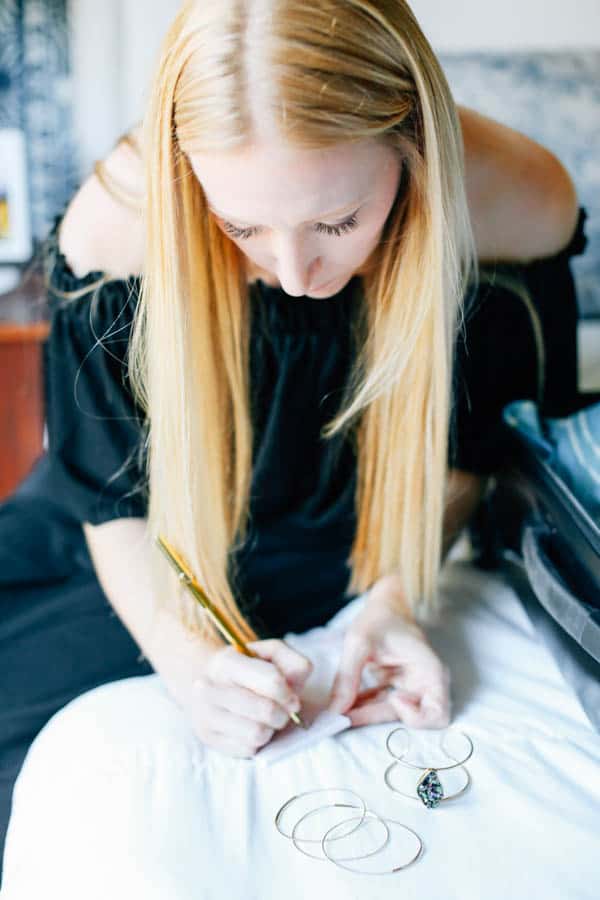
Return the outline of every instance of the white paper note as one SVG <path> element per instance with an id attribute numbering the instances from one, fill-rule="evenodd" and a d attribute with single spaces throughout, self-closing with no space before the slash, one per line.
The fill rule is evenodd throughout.
<path id="1" fill-rule="evenodd" d="M 304 749 L 327 737 L 334 735 L 350 727 L 351 723 L 350 717 L 330 711 L 321 704 L 310 703 L 310 701 L 302 700 L 301 716 L 307 727 L 305 730 L 290 720 L 286 726 L 274 735 L 270 742 L 255 754 L 256 765 L 265 766 L 270 765 Z"/>

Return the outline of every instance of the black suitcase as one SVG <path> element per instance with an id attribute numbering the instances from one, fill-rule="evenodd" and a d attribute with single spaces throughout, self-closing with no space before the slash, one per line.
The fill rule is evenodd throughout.
<path id="1" fill-rule="evenodd" d="M 566 681 L 571 685 L 594 728 L 600 733 L 600 517 L 591 511 L 582 492 L 578 494 L 552 458 L 546 458 L 514 428 L 505 426 L 511 450 L 504 466 L 497 474 L 469 530 L 475 565 L 485 569 L 500 569 L 515 589 L 534 627 L 553 655 Z M 580 400 L 580 411 L 600 402 L 600 394 L 582 394 Z M 600 470 L 600 455 L 593 475 L 596 479 Z"/>

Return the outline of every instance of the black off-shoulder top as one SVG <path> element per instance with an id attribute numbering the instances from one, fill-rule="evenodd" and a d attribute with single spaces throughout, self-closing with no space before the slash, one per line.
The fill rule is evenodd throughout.
<path id="1" fill-rule="evenodd" d="M 355 275 L 336 295 L 326 299 L 294 298 L 259 281 L 252 285 L 251 375 L 255 440 L 249 541 L 236 553 L 238 600 L 260 635 L 273 637 L 323 624 L 349 600 L 343 594 L 350 573 L 346 563 L 356 523 L 354 515 L 355 461 L 349 440 L 322 441 L 318 432 L 338 409 L 354 350 L 350 325 L 361 294 L 361 279 Z M 124 516 L 146 516 L 148 497 L 143 467 L 143 419 L 131 393 L 125 358 L 139 287 L 139 278 L 106 281 L 91 304 L 91 286 L 104 274 L 99 271 L 76 277 L 58 246 L 58 230 L 64 211 L 56 216 L 44 246 L 44 263 L 49 281 L 50 333 L 43 350 L 48 448 L 55 499 L 78 521 L 96 524 Z M 457 341 L 454 374 L 454 436 L 449 455 L 449 465 L 478 474 L 491 474 L 503 464 L 507 450 L 501 422 L 501 408 L 513 399 L 540 399 L 547 413 L 568 405 L 576 384 L 576 360 L 573 340 L 576 306 L 569 258 L 583 251 L 585 210 L 581 209 L 576 231 L 568 247 L 555 256 L 524 266 L 499 267 L 466 300 L 466 334 Z M 76 300 L 64 301 L 57 292 L 82 291 Z"/>

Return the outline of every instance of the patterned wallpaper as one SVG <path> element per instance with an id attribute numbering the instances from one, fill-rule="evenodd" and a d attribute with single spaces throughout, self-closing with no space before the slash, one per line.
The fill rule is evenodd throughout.
<path id="1" fill-rule="evenodd" d="M 0 0 L 0 127 L 22 128 L 26 138 L 31 225 L 34 245 L 45 237 L 56 211 L 64 205 L 78 186 L 71 111 L 66 0 Z"/>

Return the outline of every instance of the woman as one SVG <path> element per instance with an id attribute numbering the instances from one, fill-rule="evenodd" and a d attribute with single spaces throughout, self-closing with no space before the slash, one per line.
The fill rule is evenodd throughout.
<path id="1" fill-rule="evenodd" d="M 568 257 L 584 248 L 583 222 L 570 178 L 555 157 L 524 137 L 455 105 L 438 62 L 406 3 L 282 3 L 270 15 L 238 13 L 239 5 L 185 2 L 165 37 L 140 138 L 142 170 L 122 144 L 53 224 L 46 260 L 53 324 L 46 352 L 49 453 L 42 486 L 21 488 L 4 509 L 5 522 L 25 521 L 24 505 L 35 499 L 39 541 L 43 496 L 56 533 L 70 535 L 70 591 L 79 577 L 75 616 L 95 614 L 77 683 L 62 674 L 59 704 L 47 701 L 12 743 L 24 748 L 54 709 L 96 683 L 157 670 L 203 742 L 229 755 L 250 757 L 287 723 L 312 665 L 280 638 L 325 622 L 353 596 L 369 591 L 363 610 L 348 631 L 331 702 L 357 725 L 399 719 L 415 727 L 438 728 L 450 722 L 449 672 L 430 646 L 422 626 L 436 619 L 436 582 L 441 563 L 504 460 L 499 411 L 511 398 L 533 397 L 550 413 L 566 412 L 576 392 L 574 337 L 576 309 Z M 222 642 L 176 582 L 154 542 L 160 532 L 177 546 L 214 600 L 232 616 L 262 660 L 243 657 Z M 361 674 L 370 661 L 382 688 L 358 694 Z M 106 596 L 126 627 L 102 613 Z M 18 679 L 20 710 L 34 704 Z M 93 566 L 77 541 L 82 523 Z M 130 634 L 147 657 L 141 668 Z M 63 580 L 51 598 L 68 598 Z"/>

